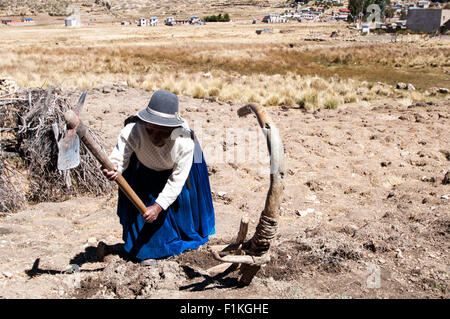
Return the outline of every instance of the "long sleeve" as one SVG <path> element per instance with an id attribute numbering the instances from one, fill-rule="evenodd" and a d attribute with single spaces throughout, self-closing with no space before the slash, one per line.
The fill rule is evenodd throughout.
<path id="1" fill-rule="evenodd" d="M 117 143 L 110 155 L 109 158 L 112 162 L 118 164 L 118 172 L 122 173 L 128 166 L 130 158 L 132 154 L 138 145 L 137 141 L 133 134 L 134 130 L 134 122 L 133 124 L 129 124 L 122 129 L 119 135 Z"/>
<path id="2" fill-rule="evenodd" d="M 175 155 L 175 162 L 173 170 L 165 186 L 155 201 L 157 203 L 165 210 L 174 202 L 180 193 L 186 181 L 192 166 L 194 151 L 194 141 L 190 138 L 183 137 L 179 145 Z"/>

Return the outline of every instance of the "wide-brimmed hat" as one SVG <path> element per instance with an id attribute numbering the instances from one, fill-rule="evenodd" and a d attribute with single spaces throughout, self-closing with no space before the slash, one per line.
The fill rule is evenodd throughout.
<path id="1" fill-rule="evenodd" d="M 179 114 L 179 103 L 177 95 L 165 90 L 157 90 L 152 96 L 148 105 L 145 109 L 138 112 L 137 115 L 142 121 L 158 125 L 169 127 L 177 127 L 182 125 L 184 121 Z"/>

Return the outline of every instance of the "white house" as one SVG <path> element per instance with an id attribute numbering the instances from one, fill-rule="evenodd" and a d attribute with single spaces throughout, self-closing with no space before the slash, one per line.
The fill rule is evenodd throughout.
<path id="1" fill-rule="evenodd" d="M 154 16 L 152 17 L 150 17 L 148 21 L 148 25 L 151 26 L 157 26 L 159 22 L 159 21 L 158 17 Z"/>
<path id="2" fill-rule="evenodd" d="M 309 14 L 305 13 L 306 14 L 301 14 L 300 17 L 301 20 L 304 20 L 313 22 L 318 20 L 319 19 L 317 15 L 313 14 Z"/>
<path id="3" fill-rule="evenodd" d="M 269 14 L 263 17 L 262 22 L 269 23 L 276 23 L 280 22 L 280 16 L 277 14 Z"/>
<path id="4" fill-rule="evenodd" d="M 427 1 L 418 1 L 417 3 L 417 7 L 422 8 L 428 8 L 429 6 L 429 2 Z"/>
<path id="5" fill-rule="evenodd" d="M 194 15 L 189 18 L 189 23 L 192 24 L 199 24 L 200 22 L 200 18 L 198 16 Z"/>
<path id="6" fill-rule="evenodd" d="M 145 26 L 147 25 L 147 21 L 146 19 L 141 17 L 138 22 L 138 26 Z"/>
<path id="7" fill-rule="evenodd" d="M 173 18 L 175 17 L 167 17 L 164 22 L 166 26 L 167 25 L 170 26 L 174 26 L 176 23 L 175 19 Z"/>
<path id="8" fill-rule="evenodd" d="M 362 26 L 361 33 L 364 34 L 369 34 L 370 32 L 370 25 L 368 24 L 362 24 Z"/>
<path id="9" fill-rule="evenodd" d="M 289 19 L 288 18 L 286 15 L 283 14 L 279 16 L 278 22 L 281 23 L 287 23 Z"/>
<path id="10" fill-rule="evenodd" d="M 68 27 L 75 27 L 80 26 L 79 20 L 77 18 L 73 17 L 67 17 L 69 18 L 65 18 L 65 26 Z"/>

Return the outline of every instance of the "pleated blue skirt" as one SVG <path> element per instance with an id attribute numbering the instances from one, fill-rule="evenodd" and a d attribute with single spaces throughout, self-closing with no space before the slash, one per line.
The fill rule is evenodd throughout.
<path id="1" fill-rule="evenodd" d="M 201 150 L 200 157 L 195 156 L 188 178 L 181 192 L 173 204 L 166 210 L 161 212 L 156 220 L 152 223 L 145 223 L 139 212 L 122 191 L 119 190 L 118 205 L 118 214 L 123 230 L 124 249 L 130 256 L 141 260 L 162 258 L 177 255 L 189 249 L 195 249 L 209 241 L 209 236 L 215 234 L 215 218 L 207 167 Z M 164 187 L 172 171 L 171 170 L 157 171 L 151 169 L 140 163 L 134 153 L 127 168 L 123 173 L 123 176 L 147 207 L 152 205 Z"/>

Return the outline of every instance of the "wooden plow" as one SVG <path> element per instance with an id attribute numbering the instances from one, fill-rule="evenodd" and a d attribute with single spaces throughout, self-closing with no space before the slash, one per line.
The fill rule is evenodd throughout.
<path id="1" fill-rule="evenodd" d="M 275 236 L 278 227 L 279 215 L 279 210 L 282 194 L 284 190 L 284 149 L 277 129 L 273 122 L 260 105 L 255 103 L 251 103 L 237 110 L 239 117 L 243 117 L 253 113 L 255 114 L 259 124 L 266 138 L 270 159 L 270 185 L 266 199 L 264 210 L 262 212 L 253 237 L 249 240 L 245 241 L 248 229 L 248 218 L 242 218 L 236 241 L 228 245 L 216 245 L 208 247 L 214 258 L 222 263 L 207 270 L 207 274 L 212 277 L 238 270 L 240 271 L 239 283 L 242 285 L 249 285 L 256 274 L 262 266 L 270 261 L 269 249 L 271 241 Z"/>

